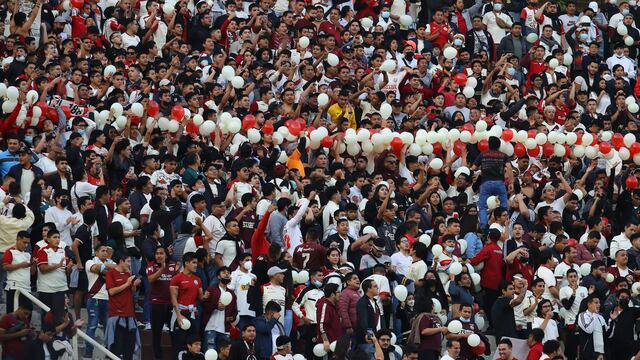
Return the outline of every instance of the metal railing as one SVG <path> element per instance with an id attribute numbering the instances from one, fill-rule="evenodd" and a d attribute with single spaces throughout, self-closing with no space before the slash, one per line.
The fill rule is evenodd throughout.
<path id="1" fill-rule="evenodd" d="M 76 329 L 76 334 L 84 339 L 88 343 L 92 344 L 94 348 L 100 351 L 111 360 L 122 360 L 106 348 L 101 344 L 96 341 L 84 332 L 79 329 Z M 47 312 L 51 309 L 28 291 L 23 289 L 17 289 L 14 296 L 14 307 L 18 307 L 19 295 L 21 294 L 28 298 L 31 302 Z M 79 359 L 77 340 L 75 336 L 73 342 L 74 359 Z M 9 310 L 7 308 L 7 313 Z"/>

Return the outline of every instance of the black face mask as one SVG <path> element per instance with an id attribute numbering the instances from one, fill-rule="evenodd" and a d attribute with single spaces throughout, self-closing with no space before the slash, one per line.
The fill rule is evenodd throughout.
<path id="1" fill-rule="evenodd" d="M 414 57 L 414 53 L 413 52 L 409 52 L 405 54 L 405 58 L 410 61 L 412 61 Z"/>
<path id="2" fill-rule="evenodd" d="M 227 285 L 230 283 L 231 279 L 223 278 L 221 278 L 220 281 L 222 284 Z"/>
<path id="3" fill-rule="evenodd" d="M 67 199 L 62 199 L 60 202 L 61 206 L 64 207 L 68 207 L 69 205 L 69 200 Z"/>
<path id="4" fill-rule="evenodd" d="M 426 279 L 425 282 L 425 284 L 427 287 L 431 287 L 436 285 L 436 280 L 434 279 Z"/>
<path id="5" fill-rule="evenodd" d="M 619 305 L 623 308 L 627 308 L 629 307 L 630 299 L 626 298 L 624 298 L 619 300 Z"/>
<path id="6" fill-rule="evenodd" d="M 520 262 L 523 264 L 527 264 L 529 260 L 529 258 L 525 257 L 520 257 Z"/>

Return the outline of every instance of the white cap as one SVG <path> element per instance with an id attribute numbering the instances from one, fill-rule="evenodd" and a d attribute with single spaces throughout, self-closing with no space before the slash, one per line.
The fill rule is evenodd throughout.
<path id="1" fill-rule="evenodd" d="M 163 79 L 159 82 L 159 86 L 165 86 L 170 85 L 171 82 L 167 79 Z"/>
<path id="2" fill-rule="evenodd" d="M 592 1 L 588 4 L 588 8 L 592 9 L 594 12 L 598 12 L 598 6 L 597 2 L 593 1 Z"/>
<path id="3" fill-rule="evenodd" d="M 454 175 L 456 178 L 462 174 L 464 174 L 468 176 L 470 176 L 470 170 L 468 167 L 462 166 L 455 171 Z"/>

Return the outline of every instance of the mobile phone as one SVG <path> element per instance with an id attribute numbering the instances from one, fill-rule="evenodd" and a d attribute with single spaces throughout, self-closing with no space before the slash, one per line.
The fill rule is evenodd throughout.
<path id="1" fill-rule="evenodd" d="M 366 336 L 370 339 L 374 337 L 374 332 L 370 329 L 368 329 L 367 332 Z"/>

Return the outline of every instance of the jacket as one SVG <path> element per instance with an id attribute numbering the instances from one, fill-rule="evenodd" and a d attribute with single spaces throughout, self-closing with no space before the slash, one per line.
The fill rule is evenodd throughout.
<path id="1" fill-rule="evenodd" d="M 474 266 L 484 262 L 484 267 L 481 272 L 481 287 L 490 289 L 497 290 L 504 274 L 504 269 L 503 252 L 497 244 L 493 242 L 488 242 L 477 255 L 470 259 L 470 263 Z"/>
<path id="2" fill-rule="evenodd" d="M 357 325 L 357 316 L 356 305 L 358 301 L 361 297 L 358 291 L 347 287 L 341 293 L 339 304 L 339 313 L 343 328 L 347 329 L 350 328 L 354 329 Z"/>
<path id="3" fill-rule="evenodd" d="M 135 218 L 139 219 L 140 217 L 140 212 L 143 207 L 147 202 L 147 200 L 144 195 L 141 191 L 136 190 L 131 193 L 129 197 L 129 200 L 131 204 L 131 218 Z"/>
<path id="4" fill-rule="evenodd" d="M 34 214 L 26 205 L 25 207 L 26 213 L 24 218 L 18 219 L 11 216 L 0 215 L 0 252 L 4 252 L 16 244 L 16 238 L 19 231 L 27 230 L 34 222 Z M 0 202 L 0 211 L 4 209 L 5 205 L 4 202 Z"/>
<path id="5" fill-rule="evenodd" d="M 19 153 L 13 154 L 8 150 L 4 150 L 6 151 L 0 152 L 0 173 L 2 176 L 2 178 L 7 175 L 9 171 L 14 165 L 19 164 Z M 16 108 L 19 112 L 19 108 L 17 105 Z M 5 120 L 6 121 L 9 119 Z"/>
<path id="6" fill-rule="evenodd" d="M 340 321 L 340 317 L 336 305 L 323 296 L 316 304 L 316 316 L 318 327 L 318 342 L 321 342 L 322 338 L 322 334 L 326 334 L 328 341 L 331 342 L 338 340 L 343 334 L 343 332 Z"/>
<path id="7" fill-rule="evenodd" d="M 57 172 L 54 174 L 50 175 L 46 177 L 47 182 L 56 192 L 60 192 L 62 189 L 62 179 L 59 173 Z M 65 177 L 67 184 L 68 190 L 70 190 L 72 185 L 73 185 L 72 179 L 69 173 L 65 173 Z"/>
<path id="8" fill-rule="evenodd" d="M 22 167 L 20 164 L 16 164 L 10 168 L 8 174 L 12 176 L 12 177 L 16 179 L 16 182 L 20 183 L 22 174 Z M 32 165 L 31 170 L 32 170 L 34 174 L 34 178 L 36 179 L 43 176 L 43 171 L 38 167 L 34 165 Z"/>
<path id="9" fill-rule="evenodd" d="M 578 253 L 574 261 L 576 264 L 581 265 L 585 263 L 589 263 L 595 260 L 600 260 L 605 261 L 605 257 L 603 252 L 600 248 L 596 246 L 594 250 L 590 250 L 583 244 L 578 244 L 576 247 L 577 253 Z"/>
<path id="10" fill-rule="evenodd" d="M 280 326 L 281 335 L 284 335 L 284 329 L 276 318 L 272 318 L 268 320 L 264 316 L 260 316 L 253 319 L 256 329 L 255 348 L 258 355 L 260 359 L 268 359 L 273 354 L 273 350 L 272 329 L 276 326 Z"/>
<path id="11" fill-rule="evenodd" d="M 519 41 L 521 45 L 522 53 L 523 57 L 527 52 L 527 45 L 523 36 L 518 39 L 516 39 L 510 34 L 502 38 L 497 48 L 497 58 L 501 57 L 504 53 L 514 53 L 514 42 Z"/>
<path id="12" fill-rule="evenodd" d="M 357 319 L 358 320 L 356 329 L 356 340 L 358 344 L 362 344 L 366 343 L 367 330 L 376 331 L 378 322 L 380 322 L 382 330 L 385 328 L 385 321 L 381 319 L 382 314 L 380 308 L 376 309 L 370 300 L 367 296 L 363 296 L 358 301 L 356 305 Z"/>
<path id="13" fill-rule="evenodd" d="M 469 29 L 465 36 L 465 48 L 470 54 L 474 55 L 478 53 L 482 49 L 476 49 L 475 47 L 476 37 L 474 29 Z M 489 47 L 486 49 L 489 59 L 495 59 L 495 46 L 494 41 L 490 33 L 486 30 L 482 30 L 487 40 L 488 44 L 485 44 Z"/>
<path id="14" fill-rule="evenodd" d="M 208 322 L 209 318 L 218 307 L 222 291 L 218 284 L 211 286 L 207 289 L 210 295 L 203 303 L 204 314 L 203 319 L 204 323 Z M 224 308 L 225 314 L 225 322 L 224 320 L 225 331 L 230 332 L 231 324 L 235 319 L 237 315 L 237 297 L 233 291 L 228 290 L 226 291 L 232 295 L 232 301 Z"/>

